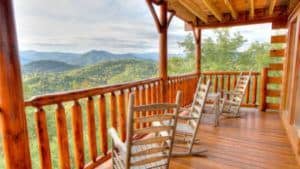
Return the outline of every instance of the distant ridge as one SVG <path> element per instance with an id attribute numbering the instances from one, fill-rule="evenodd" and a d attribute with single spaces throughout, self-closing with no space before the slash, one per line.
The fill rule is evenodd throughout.
<path id="1" fill-rule="evenodd" d="M 62 62 L 73 65 L 78 65 L 82 66 L 92 64 L 94 64 L 101 61 L 111 60 L 122 59 L 142 59 L 149 60 L 158 61 L 159 55 L 159 54 L 154 52 L 136 53 L 126 53 L 122 54 L 114 53 L 108 51 L 102 50 L 92 50 L 84 53 L 54 52 L 44 52 L 32 50 L 29 50 L 25 51 L 21 51 L 20 54 L 21 64 L 24 65 L 34 61 L 45 60 L 50 60 Z M 169 57 L 178 56 L 177 54 L 169 54 Z"/>
<path id="2" fill-rule="evenodd" d="M 101 61 L 104 61 L 120 59 L 143 59 L 157 61 L 158 59 L 158 54 L 156 53 L 129 53 L 121 54 L 113 53 L 103 50 L 92 50 L 85 53 L 80 54 L 76 53 L 60 52 L 43 52 L 31 50 L 29 51 L 22 51 L 20 52 L 21 64 L 24 65 L 34 61 L 45 60 L 51 60 L 55 61 L 64 62 L 68 64 L 84 66 L 85 65 L 94 64 Z"/>
<path id="3" fill-rule="evenodd" d="M 59 72 L 63 72 L 75 69 L 80 68 L 79 66 L 71 65 L 63 62 L 50 60 L 41 60 L 37 61 L 34 61 L 27 64 L 22 67 L 22 70 L 24 74 L 37 73 L 47 73 L 51 72 L 52 73 Z"/>

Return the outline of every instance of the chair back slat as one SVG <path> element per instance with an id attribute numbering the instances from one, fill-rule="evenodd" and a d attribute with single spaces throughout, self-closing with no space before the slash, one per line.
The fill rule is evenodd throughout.
<path id="1" fill-rule="evenodd" d="M 239 111 L 240 107 L 247 89 L 247 87 L 250 81 L 251 77 L 251 72 L 248 73 L 250 74 L 244 75 L 243 72 L 239 75 L 236 86 L 233 91 L 233 93 L 229 98 L 225 98 L 227 101 L 224 102 L 221 108 L 222 110 L 220 111 L 227 113 L 232 113 L 235 115 L 237 115 Z"/>
<path id="2" fill-rule="evenodd" d="M 173 145 L 177 121 L 181 93 L 178 91 L 175 103 L 159 104 L 152 104 L 146 105 L 134 106 L 134 94 L 130 94 L 129 99 L 129 103 L 127 125 L 127 137 L 126 145 L 127 149 L 125 157 L 125 169 L 152 168 L 168 168 Z M 152 111 L 163 112 L 159 114 L 152 113 L 145 117 L 138 116 L 139 113 L 147 112 Z M 133 127 L 138 124 L 145 123 L 147 125 L 142 125 L 138 128 Z"/>

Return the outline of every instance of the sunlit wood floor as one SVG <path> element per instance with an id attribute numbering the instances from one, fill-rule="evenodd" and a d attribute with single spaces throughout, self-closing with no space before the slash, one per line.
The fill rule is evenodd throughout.
<path id="1" fill-rule="evenodd" d="M 204 157 L 194 157 L 174 158 L 172 159 L 170 168 L 175 169 L 261 169 L 300 169 L 300 166 L 298 166 L 279 116 L 277 113 L 262 113 L 254 109 L 242 109 L 241 118 L 233 119 L 221 119 L 219 127 L 213 127 L 212 122 L 211 115 L 205 115 L 199 131 L 199 136 L 203 146 L 207 148 L 208 150 Z"/>

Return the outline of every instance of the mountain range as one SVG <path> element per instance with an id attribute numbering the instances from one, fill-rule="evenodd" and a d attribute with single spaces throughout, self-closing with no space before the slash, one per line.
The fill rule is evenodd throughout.
<path id="1" fill-rule="evenodd" d="M 101 61 L 105 61 L 121 59 L 144 59 L 156 61 L 158 60 L 158 54 L 156 53 L 133 53 L 117 54 L 102 50 L 92 50 L 88 52 L 79 54 L 79 53 L 54 52 L 43 52 L 31 50 L 29 51 L 22 51 L 20 52 L 21 64 L 25 65 L 31 62 L 39 61 L 44 60 L 49 60 L 67 63 L 68 64 L 80 66 L 86 66 L 84 65 L 94 64 Z"/>

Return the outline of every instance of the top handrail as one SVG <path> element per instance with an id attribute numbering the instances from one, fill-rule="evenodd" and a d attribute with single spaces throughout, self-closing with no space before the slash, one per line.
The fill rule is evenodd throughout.
<path id="1" fill-rule="evenodd" d="M 86 89 L 74 90 L 65 92 L 61 92 L 50 94 L 43 95 L 39 96 L 35 96 L 25 102 L 25 106 L 39 107 L 47 105 L 51 105 L 63 102 L 71 101 L 98 95 L 100 95 L 125 89 L 129 88 L 133 88 L 138 86 L 147 84 L 159 81 L 162 79 L 160 78 L 149 78 L 151 79 L 147 79 L 138 81 L 122 83 L 117 84 L 113 85 L 106 85 L 98 87 Z"/>
<path id="2" fill-rule="evenodd" d="M 149 78 L 151 79 L 147 79 L 138 81 L 122 83 L 117 84 L 113 85 L 105 85 L 98 87 L 86 89 L 74 90 L 65 92 L 61 92 L 50 94 L 43 95 L 39 96 L 35 96 L 25 102 L 25 106 L 39 107 L 47 105 L 51 105 L 63 102 L 71 101 L 89 97 L 117 91 L 129 88 L 133 88 L 138 86 L 147 84 L 159 81 L 162 79 L 160 78 Z M 246 71 L 208 71 L 206 72 L 202 72 L 201 75 L 240 75 L 240 73 L 250 73 Z M 199 74 L 197 73 L 189 73 L 187 74 L 171 76 L 168 77 L 168 80 L 172 80 L 177 79 L 191 77 L 196 76 Z M 260 75 L 260 72 L 251 72 L 251 75 Z"/>
<path id="3" fill-rule="evenodd" d="M 198 73 L 186 73 L 188 74 L 177 75 L 169 76 L 168 79 L 169 80 L 181 78 L 188 77 L 190 77 L 198 75 Z"/>
<path id="4" fill-rule="evenodd" d="M 242 73 L 246 75 L 246 74 L 250 74 L 248 73 L 251 72 L 251 75 L 260 75 L 260 72 L 250 71 L 205 71 L 206 72 L 202 72 L 201 75 L 240 75 L 240 73 Z"/>

